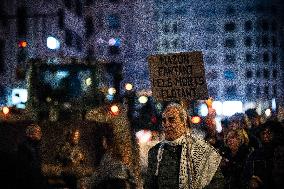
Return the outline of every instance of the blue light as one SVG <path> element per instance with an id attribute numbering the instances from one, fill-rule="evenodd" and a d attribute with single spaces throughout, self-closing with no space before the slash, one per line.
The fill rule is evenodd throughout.
<path id="1" fill-rule="evenodd" d="M 120 38 L 111 38 L 109 41 L 109 45 L 112 46 L 120 47 L 121 43 L 121 42 Z"/>
<path id="2" fill-rule="evenodd" d="M 109 94 L 107 95 L 106 96 L 107 100 L 112 101 L 114 97 L 114 95 Z"/>
<path id="3" fill-rule="evenodd" d="M 117 39 L 116 37 L 114 46 L 120 47 L 121 43 L 121 41 L 118 37 Z"/>
<path id="4" fill-rule="evenodd" d="M 226 70 L 225 72 L 224 70 L 224 78 L 230 80 L 231 80 L 235 79 L 235 73 L 234 72 L 230 70 Z"/>
<path id="5" fill-rule="evenodd" d="M 26 103 L 27 102 L 28 94 L 27 89 L 13 89 L 12 92 L 11 98 L 13 106 L 14 105 L 22 103 Z"/>
<path id="6" fill-rule="evenodd" d="M 200 107 L 200 115 L 204 117 L 207 116 L 208 112 L 208 109 L 206 104 L 202 104 Z"/>

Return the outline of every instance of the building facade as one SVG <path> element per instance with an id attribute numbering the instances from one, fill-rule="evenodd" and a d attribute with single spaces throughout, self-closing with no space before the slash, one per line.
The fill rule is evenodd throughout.
<path id="1" fill-rule="evenodd" d="M 141 1 L 141 5 L 137 5 L 136 13 L 140 12 L 138 16 L 151 15 L 154 29 L 148 26 L 145 28 L 151 28 L 152 32 L 145 31 L 139 26 L 143 20 L 137 25 L 137 30 L 141 30 L 142 35 L 149 35 L 145 37 L 155 44 L 148 47 L 146 41 L 143 47 L 143 51 L 154 53 L 165 53 L 195 51 L 202 51 L 205 65 L 207 82 L 209 93 L 215 100 L 226 101 L 240 101 L 247 104 L 249 108 L 252 101 L 255 107 L 261 106 L 265 108 L 271 107 L 271 100 L 274 99 L 278 102 L 283 102 L 283 66 L 283 58 L 281 44 L 281 38 L 283 34 L 283 23 L 281 20 L 281 14 L 283 7 L 279 1 L 267 0 L 245 1 L 225 1 L 221 0 L 215 1 L 195 1 L 189 0 L 185 1 L 177 0 L 153 0 L 146 3 Z M 144 62 L 149 53 L 140 59 Z M 145 7 L 143 13 L 141 13 L 142 7 Z M 139 52 L 140 47 L 137 47 L 136 52 Z"/>
<path id="2" fill-rule="evenodd" d="M 26 89 L 26 85 L 25 74 L 28 68 L 27 60 L 31 58 L 49 58 L 50 62 L 58 61 L 56 59 L 67 56 L 74 57 L 85 57 L 85 52 L 83 42 L 85 30 L 83 15 L 83 4 L 79 1 L 64 1 L 58 0 L 47 2 L 49 1 L 31 1 L 27 0 L 23 1 L 11 0 L 1 2 L 1 24 L 0 31 L 5 35 L 1 35 L 1 40 L 2 44 L 5 44 L 5 47 L 1 45 L 1 65 L 3 65 L 0 77 L 1 81 L 1 91 L 3 91 L 1 97 L 1 104 L 13 104 L 11 97 L 14 89 Z M 59 46 L 50 48 L 47 44 L 48 37 L 52 37 L 56 39 Z"/>
<path id="3" fill-rule="evenodd" d="M 107 87 L 114 85 L 122 89 L 125 83 L 132 83 L 137 91 L 151 91 L 151 87 L 147 59 L 148 55 L 177 52 L 202 51 L 205 64 L 207 83 L 210 96 L 219 101 L 236 100 L 246 102 L 261 103 L 268 107 L 272 99 L 283 103 L 283 26 L 281 0 L 248 0 L 234 1 L 216 0 L 212 1 L 204 0 L 199 1 L 187 0 L 96 0 L 57 0 L 48 2 L 44 1 L 20 1 L 12 0 L 3 2 L 0 28 L 1 38 L 5 47 L 0 49 L 0 56 L 4 60 L 1 78 L 2 91 L 8 96 L 13 88 L 25 88 L 25 81 L 17 78 L 23 68 L 25 68 L 24 61 L 29 58 L 42 57 L 49 57 L 51 62 L 61 57 L 75 57 L 92 59 L 114 69 L 105 73 Z M 60 43 L 60 49 L 49 49 L 46 45 L 46 39 L 50 36 L 55 37 Z M 27 47 L 19 48 L 19 41 L 27 41 Z M 119 72 L 124 76 L 121 78 L 111 78 Z M 119 84 L 113 80 L 122 80 Z M 6 98 L 3 102 L 10 100 Z"/>

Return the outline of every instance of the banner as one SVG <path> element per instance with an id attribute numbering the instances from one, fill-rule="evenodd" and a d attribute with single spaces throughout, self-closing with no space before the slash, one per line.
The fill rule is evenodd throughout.
<path id="1" fill-rule="evenodd" d="M 158 100 L 164 101 L 183 100 L 201 100 L 208 99 L 208 94 L 205 73 L 204 65 L 202 56 L 202 52 L 195 52 L 175 53 L 171 54 L 151 55 L 148 59 L 152 89 L 153 96 Z"/>

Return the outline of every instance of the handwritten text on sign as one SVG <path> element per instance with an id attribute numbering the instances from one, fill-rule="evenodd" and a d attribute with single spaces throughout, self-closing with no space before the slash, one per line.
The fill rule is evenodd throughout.
<path id="1" fill-rule="evenodd" d="M 203 61 L 201 52 L 190 52 L 188 53 L 182 53 L 162 55 L 153 55 L 148 58 L 152 88 L 153 96 L 160 100 L 173 100 L 190 99 L 194 100 L 201 99 L 207 99 L 208 97 L 207 87 L 205 78 L 205 74 Z"/>

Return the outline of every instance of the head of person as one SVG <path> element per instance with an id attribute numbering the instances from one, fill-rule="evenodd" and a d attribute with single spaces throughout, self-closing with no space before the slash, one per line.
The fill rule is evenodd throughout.
<path id="1" fill-rule="evenodd" d="M 239 131 L 235 130 L 230 130 L 227 134 L 225 138 L 225 143 L 229 148 L 231 151 L 235 151 L 235 153 L 239 149 L 243 142 L 240 134 Z"/>
<path id="2" fill-rule="evenodd" d="M 163 112 L 162 117 L 162 124 L 164 131 L 166 140 L 174 140 L 185 134 L 188 126 L 188 117 L 187 113 L 183 107 L 179 104 L 175 103 L 172 103 L 168 105 Z"/>
<path id="3" fill-rule="evenodd" d="M 77 145 L 79 143 L 80 139 L 80 133 L 79 129 L 73 129 L 72 131 L 71 129 L 69 136 L 69 140 L 72 145 Z"/>
<path id="4" fill-rule="evenodd" d="M 96 144 L 95 151 L 95 156 L 96 158 L 95 165 L 98 165 L 100 162 L 102 158 L 106 153 L 111 154 L 112 157 L 117 159 L 121 158 L 121 154 L 120 153 L 117 145 L 115 142 L 115 135 L 113 125 L 109 123 L 101 123 L 95 127 L 94 134 L 94 143 Z"/>
<path id="5" fill-rule="evenodd" d="M 260 139 L 262 144 L 270 144 L 277 145 L 283 143 L 283 130 L 281 127 L 281 126 L 280 122 L 273 120 L 267 120 L 265 123 L 260 126 L 260 130 L 258 134 L 258 136 Z"/>
<path id="6" fill-rule="evenodd" d="M 32 124 L 28 126 L 27 125 L 26 132 L 26 136 L 30 139 L 34 141 L 40 141 L 42 136 L 42 132 L 40 126 L 36 124 Z"/>
<path id="7" fill-rule="evenodd" d="M 245 111 L 245 115 L 246 114 L 248 119 L 251 124 L 252 127 L 256 127 L 260 125 L 261 121 L 260 122 L 260 117 L 256 111 L 256 109 L 249 109 Z"/>
<path id="8" fill-rule="evenodd" d="M 273 135 L 271 129 L 268 127 L 263 128 L 260 132 L 260 139 L 263 144 L 267 144 L 272 142 Z"/>
<path id="9" fill-rule="evenodd" d="M 241 113 L 237 113 L 235 114 L 228 119 L 228 129 L 231 130 L 235 130 L 239 129 L 246 128 L 246 124 L 245 115 Z"/>

